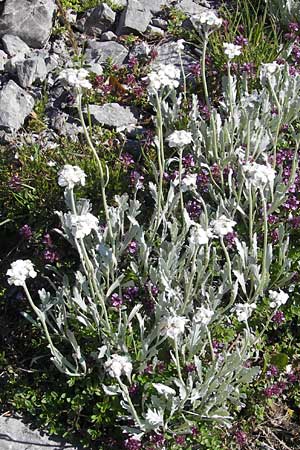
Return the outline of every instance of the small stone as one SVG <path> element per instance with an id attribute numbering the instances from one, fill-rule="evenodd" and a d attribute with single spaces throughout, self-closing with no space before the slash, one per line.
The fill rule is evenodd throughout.
<path id="1" fill-rule="evenodd" d="M 164 30 L 167 30 L 168 26 L 168 22 L 167 21 L 160 18 L 153 18 L 151 22 L 153 26 L 160 28 Z"/>
<path id="2" fill-rule="evenodd" d="M 121 15 L 117 32 L 118 35 L 126 34 L 131 32 L 135 32 L 144 33 L 150 23 L 152 16 L 150 9 L 141 2 L 137 0 L 128 0 L 128 4 L 126 8 Z"/>
<path id="3" fill-rule="evenodd" d="M 79 29 L 89 35 L 99 36 L 101 33 L 109 30 L 115 22 L 116 14 L 106 3 L 103 3 L 98 6 L 85 12 L 84 16 L 75 24 Z"/>
<path id="4" fill-rule="evenodd" d="M 42 48 L 48 40 L 51 32 L 53 15 L 55 8 L 55 0 L 6 0 L 4 4 L 3 11 L 0 18 L 0 37 L 6 34 L 11 34 L 19 37 L 32 48 Z"/>
<path id="5" fill-rule="evenodd" d="M 164 36 L 164 30 L 163 30 L 160 28 L 150 25 L 148 26 L 146 31 L 150 34 L 160 36 Z"/>
<path id="6" fill-rule="evenodd" d="M 3 71 L 5 67 L 5 65 L 7 61 L 7 55 L 4 51 L 0 50 L 0 71 Z"/>
<path id="7" fill-rule="evenodd" d="M 87 48 L 85 52 L 86 61 L 89 63 L 92 62 L 103 63 L 109 58 L 111 58 L 113 63 L 119 65 L 123 63 L 126 58 L 128 54 L 128 50 L 122 45 L 118 43 L 113 41 L 105 42 L 101 42 L 93 40 L 89 40 L 87 44 Z"/>
<path id="8" fill-rule="evenodd" d="M 192 0 L 180 0 L 176 6 L 177 8 L 182 10 L 183 12 L 189 16 L 196 14 L 202 14 L 203 12 L 208 10 L 208 8 L 200 5 L 195 2 Z"/>
<path id="9" fill-rule="evenodd" d="M 23 125 L 26 118 L 30 113 L 33 109 L 34 105 L 34 101 L 33 97 L 15 83 L 14 81 L 10 80 L 3 88 L 0 92 L 0 129 L 11 132 L 16 131 Z"/>
<path id="10" fill-rule="evenodd" d="M 157 69 L 160 65 L 173 64 L 181 70 L 181 65 L 179 57 L 178 46 L 177 42 L 166 43 L 161 45 L 156 48 L 158 54 L 151 64 L 152 69 Z M 196 62 L 196 60 L 186 53 L 182 51 L 181 55 L 182 61 L 183 66 L 186 72 L 187 73 L 191 64 Z"/>
<path id="11" fill-rule="evenodd" d="M 109 103 L 101 106 L 95 105 L 90 105 L 89 110 L 92 120 L 97 124 L 102 124 L 111 127 L 124 128 L 136 125 L 137 120 L 132 111 L 130 107 L 124 107 L 116 103 Z"/>
<path id="12" fill-rule="evenodd" d="M 118 38 L 115 33 L 111 32 L 113 31 L 108 31 L 103 33 L 102 32 L 101 39 L 100 37 L 101 42 L 114 41 L 116 41 Z"/>
<path id="13" fill-rule="evenodd" d="M 28 59 L 21 61 L 16 64 L 16 69 L 19 82 L 20 85 L 25 88 L 30 87 L 36 80 L 42 81 L 46 79 L 47 73 L 47 69 L 46 64 L 44 58 L 37 56 L 35 56 Z"/>
<path id="14" fill-rule="evenodd" d="M 11 57 L 22 54 L 23 55 L 29 54 L 31 50 L 30 48 L 22 39 L 17 36 L 16 36 L 8 34 L 2 36 L 2 41 L 3 47 L 6 53 Z"/>

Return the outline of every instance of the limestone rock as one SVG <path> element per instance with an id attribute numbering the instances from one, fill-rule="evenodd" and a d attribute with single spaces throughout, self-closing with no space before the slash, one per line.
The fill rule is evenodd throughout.
<path id="1" fill-rule="evenodd" d="M 86 12 L 81 19 L 77 22 L 76 26 L 87 34 L 96 36 L 101 35 L 101 33 L 109 30 L 115 22 L 116 14 L 106 3 L 103 3 L 98 6 L 94 8 L 87 11 Z"/>
<path id="2" fill-rule="evenodd" d="M 30 46 L 36 48 L 43 48 L 49 37 L 51 32 L 53 15 L 55 8 L 55 0 L 6 0 L 4 6 L 2 14 L 0 18 L 0 37 L 6 34 L 11 34 L 19 37 Z"/>
<path id="3" fill-rule="evenodd" d="M 43 449 L 52 450 L 77 450 L 72 446 L 54 438 L 50 438 L 46 435 L 42 435 L 37 431 L 31 429 L 18 419 L 0 417 L 0 446 L 1 450 L 39 450 Z"/>
<path id="4" fill-rule="evenodd" d="M 47 73 L 47 67 L 44 58 L 40 56 L 35 56 L 16 63 L 16 69 L 19 82 L 20 85 L 25 88 L 29 87 L 37 80 L 42 81 L 46 79 Z"/>
<path id="5" fill-rule="evenodd" d="M 15 83 L 14 81 L 10 80 L 3 88 L 0 92 L 0 128 L 10 132 L 18 130 L 23 124 L 26 118 L 31 112 L 34 106 L 34 101 L 33 97 Z"/>
<path id="6" fill-rule="evenodd" d="M 176 6 L 177 8 L 182 10 L 183 12 L 189 16 L 196 14 L 200 14 L 208 9 L 207 7 L 199 5 L 199 4 L 192 0 L 180 0 Z"/>
<path id="7" fill-rule="evenodd" d="M 101 42 L 93 40 L 89 40 L 87 46 L 85 54 L 86 60 L 88 63 L 93 62 L 101 63 L 106 61 L 108 57 L 111 58 L 114 64 L 121 65 L 126 58 L 128 54 L 128 50 L 122 45 L 116 42 L 112 41 L 105 42 Z"/>
<path id="8" fill-rule="evenodd" d="M 7 55 L 4 51 L 0 50 L 0 72 L 4 70 L 6 62 L 7 62 Z"/>
<path id="9" fill-rule="evenodd" d="M 101 124 L 111 127 L 121 128 L 125 128 L 136 124 L 137 120 L 132 111 L 129 107 L 124 107 L 116 103 L 109 103 L 101 106 L 95 105 L 90 105 L 89 110 L 91 117 L 94 123 Z"/>
<path id="10" fill-rule="evenodd" d="M 173 64 L 181 70 L 181 68 L 178 50 L 178 44 L 175 42 L 169 42 L 157 47 L 156 49 L 158 53 L 156 58 L 153 61 L 151 65 L 154 70 L 160 65 Z M 183 51 L 182 54 L 182 60 L 183 66 L 186 72 L 189 70 L 189 66 L 197 60 L 194 59 L 188 54 Z"/>
<path id="11" fill-rule="evenodd" d="M 24 55 L 30 53 L 31 50 L 29 46 L 21 39 L 17 36 L 9 34 L 6 34 L 2 36 L 2 41 L 3 47 L 8 56 L 13 57 L 20 54 Z"/>

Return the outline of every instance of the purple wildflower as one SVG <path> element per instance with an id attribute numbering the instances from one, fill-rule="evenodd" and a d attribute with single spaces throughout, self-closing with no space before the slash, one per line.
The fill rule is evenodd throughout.
<path id="1" fill-rule="evenodd" d="M 123 165 L 127 168 L 131 165 L 135 163 L 134 162 L 133 156 L 126 152 L 120 156 L 120 160 Z"/>
<path id="2" fill-rule="evenodd" d="M 138 245 L 136 241 L 134 240 L 132 240 L 129 244 L 127 248 L 128 253 L 132 255 L 135 255 L 136 254 L 138 249 Z"/>
<path id="3" fill-rule="evenodd" d="M 278 375 L 279 372 L 277 367 L 274 365 L 270 365 L 268 368 L 267 373 L 266 371 L 266 376 L 270 377 L 274 377 Z"/>
<path id="4" fill-rule="evenodd" d="M 30 240 L 33 235 L 33 233 L 31 227 L 27 224 L 26 224 L 22 226 L 19 231 L 20 236 L 26 240 Z"/>
<path id="5" fill-rule="evenodd" d="M 130 182 L 132 186 L 136 187 L 137 191 L 138 190 L 143 188 L 144 176 L 139 172 L 135 170 L 132 170 L 130 173 Z"/>
<path id="6" fill-rule="evenodd" d="M 244 36 L 240 35 L 238 36 L 236 36 L 234 43 L 236 45 L 240 45 L 238 46 L 244 47 L 248 45 L 248 38 L 247 40 Z"/>
<path id="7" fill-rule="evenodd" d="M 8 183 L 8 186 L 13 190 L 17 192 L 20 191 L 21 187 L 21 179 L 19 175 L 18 174 L 14 174 L 10 179 Z"/>
<path id="8" fill-rule="evenodd" d="M 201 67 L 199 63 L 194 63 L 189 66 L 189 72 L 196 77 L 199 77 L 201 73 Z"/>
<path id="9" fill-rule="evenodd" d="M 189 373 L 195 372 L 196 368 L 196 365 L 193 363 L 188 363 L 190 364 L 186 364 L 185 368 L 188 374 Z"/>
<path id="10" fill-rule="evenodd" d="M 43 253 L 43 258 L 46 263 L 48 263 L 52 264 L 58 261 L 59 260 L 59 256 L 57 252 L 55 250 L 51 249 L 46 249 Z"/>
<path id="11" fill-rule="evenodd" d="M 111 295 L 111 305 L 116 308 L 120 308 L 122 306 L 123 302 L 123 300 L 121 296 L 120 296 L 116 293 L 115 293 Z"/>
<path id="12" fill-rule="evenodd" d="M 300 30 L 299 25 L 299 24 L 294 22 L 290 22 L 288 25 L 289 32 L 290 31 L 296 33 Z"/>
<path id="13" fill-rule="evenodd" d="M 187 202 L 186 209 L 191 219 L 197 219 L 199 216 L 201 212 L 201 207 L 199 202 L 195 200 L 190 200 Z"/>
<path id="14" fill-rule="evenodd" d="M 189 155 L 184 156 L 182 159 L 183 166 L 186 168 L 194 167 L 195 166 L 195 162 L 192 154 L 187 154 Z"/>
<path id="15" fill-rule="evenodd" d="M 237 444 L 241 447 L 245 446 L 247 442 L 247 435 L 244 431 L 240 430 L 237 430 L 235 433 L 235 438 L 237 442 Z"/>
<path id="16" fill-rule="evenodd" d="M 124 446 L 126 450 L 140 450 L 142 447 L 141 441 L 135 438 L 131 437 L 131 438 L 126 439 L 124 443 Z"/>
<path id="17" fill-rule="evenodd" d="M 273 315 L 272 320 L 274 322 L 278 325 L 282 324 L 285 320 L 285 319 L 284 315 L 282 311 L 279 310 Z"/>
<path id="18" fill-rule="evenodd" d="M 185 436 L 181 435 L 177 436 L 176 436 L 175 440 L 176 444 L 180 445 L 184 445 L 185 443 Z"/>
<path id="19" fill-rule="evenodd" d="M 139 385 L 136 383 L 135 383 L 131 385 L 128 389 L 130 395 L 134 396 L 138 393 L 139 389 Z"/>
<path id="20" fill-rule="evenodd" d="M 231 249 L 235 248 L 236 244 L 237 234 L 236 232 L 230 232 L 225 235 L 225 241 L 227 248 Z"/>
<path id="21" fill-rule="evenodd" d="M 123 296 L 124 299 L 130 302 L 134 300 L 137 296 L 139 293 L 139 288 L 135 286 L 131 287 L 129 287 L 125 289 Z"/>
<path id="22" fill-rule="evenodd" d="M 155 446 L 160 447 L 164 445 L 165 441 L 164 435 L 159 433 L 155 433 L 150 436 L 150 442 L 153 444 L 155 444 Z"/>
<path id="23" fill-rule="evenodd" d="M 276 230 L 272 230 L 270 234 L 272 243 L 274 244 L 278 243 L 279 239 L 279 233 L 278 229 L 274 229 Z"/>

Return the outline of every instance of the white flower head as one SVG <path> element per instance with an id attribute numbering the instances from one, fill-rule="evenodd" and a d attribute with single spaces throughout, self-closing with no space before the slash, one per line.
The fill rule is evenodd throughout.
<path id="1" fill-rule="evenodd" d="M 232 43 L 223 43 L 224 52 L 226 55 L 230 60 L 237 56 L 238 56 L 241 54 L 242 48 L 240 45 L 236 45 Z"/>
<path id="2" fill-rule="evenodd" d="M 279 307 L 287 302 L 289 298 L 289 295 L 280 289 L 279 288 L 279 292 L 278 292 L 271 290 L 269 292 L 269 296 L 272 301 L 271 303 L 270 301 L 270 306 L 271 308 L 275 308 Z"/>
<path id="3" fill-rule="evenodd" d="M 198 308 L 194 317 L 195 322 L 206 326 L 207 325 L 209 324 L 214 314 L 214 311 L 210 309 L 205 307 L 206 306 L 200 306 L 202 307 Z"/>
<path id="4" fill-rule="evenodd" d="M 145 416 L 145 418 L 148 423 L 151 427 L 151 428 L 156 429 L 164 425 L 163 412 L 162 410 L 152 409 L 149 408 Z"/>
<path id="5" fill-rule="evenodd" d="M 196 15 L 191 16 L 192 21 L 197 27 L 201 26 L 205 26 L 209 28 L 219 28 L 222 24 L 222 19 L 217 16 L 213 11 L 206 10 L 201 13 Z"/>
<path id="6" fill-rule="evenodd" d="M 253 162 L 247 162 L 243 167 L 243 171 L 249 183 L 255 188 L 263 188 L 267 185 L 272 185 L 274 181 L 276 175 L 276 171 L 268 164 L 266 165 L 260 164 Z"/>
<path id="7" fill-rule="evenodd" d="M 185 43 L 184 39 L 179 39 L 176 43 L 177 45 L 177 49 L 180 51 L 184 50 L 184 43 Z"/>
<path id="8" fill-rule="evenodd" d="M 73 236 L 77 239 L 81 239 L 90 234 L 92 230 L 97 230 L 99 225 L 99 221 L 95 216 L 90 213 L 80 215 L 76 215 L 71 213 L 68 213 L 64 215 L 66 227 L 71 230 Z"/>
<path id="9" fill-rule="evenodd" d="M 167 87 L 169 89 L 177 88 L 179 86 L 180 74 L 180 70 L 172 64 L 168 64 L 166 65 L 160 65 L 156 70 L 149 73 L 148 76 L 149 83 L 148 90 L 150 94 L 157 93 L 159 90 Z"/>
<path id="10" fill-rule="evenodd" d="M 237 315 L 237 318 L 239 322 L 246 322 L 251 315 L 254 310 L 258 306 L 254 303 L 250 303 L 252 304 L 247 303 L 241 304 L 243 303 L 238 303 L 235 307 L 234 309 Z"/>
<path id="11" fill-rule="evenodd" d="M 8 269 L 6 275 L 9 277 L 8 280 L 9 285 L 22 286 L 24 285 L 27 278 L 35 278 L 37 274 L 35 270 L 34 269 L 33 263 L 29 260 L 21 260 L 21 259 L 13 262 L 10 269 Z"/>
<path id="12" fill-rule="evenodd" d="M 261 67 L 261 75 L 264 76 L 270 76 L 274 74 L 281 69 L 282 66 L 280 65 L 275 61 L 272 61 L 274 62 L 262 64 Z"/>
<path id="13" fill-rule="evenodd" d="M 236 224 L 236 222 L 232 220 L 227 218 L 225 215 L 221 215 L 218 219 L 212 221 L 211 224 L 212 233 L 217 236 L 219 237 L 227 235 L 229 233 L 234 231 L 233 228 Z"/>
<path id="14" fill-rule="evenodd" d="M 59 186 L 69 188 L 67 189 L 72 189 L 76 186 L 75 185 L 79 184 L 83 186 L 85 185 L 85 181 L 86 175 L 82 169 L 77 166 L 73 166 L 68 164 L 63 167 L 59 173 L 58 182 Z"/>
<path id="15" fill-rule="evenodd" d="M 166 140 L 167 140 L 169 145 L 171 148 L 175 147 L 179 148 L 180 147 L 184 147 L 185 145 L 189 145 L 192 141 L 192 136 L 191 132 L 188 132 L 184 130 L 176 130 L 168 136 Z"/>
<path id="16" fill-rule="evenodd" d="M 88 79 L 89 73 L 86 69 L 80 68 L 82 69 L 76 69 L 68 68 L 70 69 L 65 69 L 61 71 L 59 76 L 58 79 L 60 80 L 65 84 L 71 87 L 73 87 L 79 89 L 83 88 L 90 89 L 92 88 L 92 85 Z"/>
<path id="17" fill-rule="evenodd" d="M 200 225 L 199 224 L 195 224 L 195 225 L 191 230 L 191 235 L 189 239 L 190 244 L 193 245 L 199 246 L 208 244 L 210 238 L 213 236 L 210 229 L 206 230 Z"/>
<path id="18" fill-rule="evenodd" d="M 119 378 L 124 374 L 130 380 L 131 375 L 132 371 L 132 364 L 127 356 L 121 356 L 117 354 L 113 354 L 105 363 L 104 366 L 109 375 L 113 378 Z"/>
<path id="19" fill-rule="evenodd" d="M 195 189 L 197 185 L 197 174 L 186 174 L 182 180 L 181 184 L 181 188 L 182 192 L 186 192 Z"/>
<path id="20" fill-rule="evenodd" d="M 184 333 L 186 323 L 188 322 L 188 319 L 184 317 L 180 316 L 170 316 L 162 320 L 161 327 L 161 335 L 170 337 L 172 339 L 176 340 L 180 335 Z"/>
<path id="21" fill-rule="evenodd" d="M 158 393 L 168 398 L 176 395 L 176 391 L 168 386 L 164 384 L 160 383 L 152 383 L 152 386 L 156 389 Z"/>

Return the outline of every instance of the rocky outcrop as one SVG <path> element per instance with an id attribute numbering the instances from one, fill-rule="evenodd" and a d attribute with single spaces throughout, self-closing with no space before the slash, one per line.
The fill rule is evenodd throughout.
<path id="1" fill-rule="evenodd" d="M 31 47 L 36 48 L 42 48 L 46 43 L 49 38 L 51 32 L 53 15 L 55 8 L 55 0 L 5 0 L 3 11 L 0 17 L 0 37 L 6 34 L 14 35 L 19 37 Z"/>
<path id="2" fill-rule="evenodd" d="M 26 118 L 31 112 L 34 106 L 34 101 L 33 97 L 15 83 L 14 81 L 10 80 L 4 87 L 0 92 L 0 129 L 12 132 L 17 130 L 23 125 Z"/>

